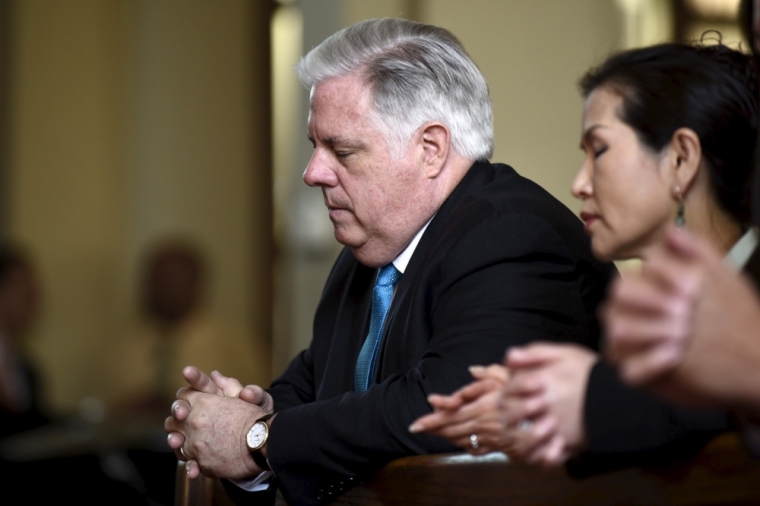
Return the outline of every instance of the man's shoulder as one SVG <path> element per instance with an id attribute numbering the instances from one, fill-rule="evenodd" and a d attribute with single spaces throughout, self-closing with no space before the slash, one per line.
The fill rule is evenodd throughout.
<path id="1" fill-rule="evenodd" d="M 580 220 L 561 202 L 538 184 L 518 174 L 516 170 L 506 164 L 476 162 L 446 204 L 445 219 L 460 226 L 470 227 L 498 216 L 500 220 L 529 225 L 539 222 L 555 230 L 561 235 L 575 236 L 582 242 L 587 242 Z"/>
<path id="2" fill-rule="evenodd" d="M 515 169 L 508 165 L 499 163 L 487 164 L 477 163 L 470 170 L 483 173 L 485 177 L 481 177 L 481 184 L 473 185 L 468 193 L 471 198 L 485 200 L 498 209 L 506 211 L 512 210 L 534 212 L 544 212 L 548 210 L 560 215 L 577 219 L 571 211 L 555 197 L 537 183 L 519 174 Z"/>

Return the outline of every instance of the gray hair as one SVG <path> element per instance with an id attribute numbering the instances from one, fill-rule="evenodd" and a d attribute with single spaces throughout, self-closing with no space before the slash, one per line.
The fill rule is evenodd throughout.
<path id="1" fill-rule="evenodd" d="M 484 77 L 456 37 L 445 29 L 401 19 L 384 18 L 364 21 L 335 33 L 303 57 L 297 67 L 298 78 L 308 88 L 329 79 L 354 74 L 360 76 L 371 88 L 374 112 L 392 151 L 400 157 L 415 131 L 429 121 L 438 121 L 450 128 L 453 150 L 469 160 L 488 160 L 493 154 L 493 116 L 488 87 Z"/>

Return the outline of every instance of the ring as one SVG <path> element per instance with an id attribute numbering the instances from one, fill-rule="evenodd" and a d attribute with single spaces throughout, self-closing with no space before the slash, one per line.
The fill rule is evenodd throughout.
<path id="1" fill-rule="evenodd" d="M 476 434 L 471 434 L 469 440 L 470 438 L 470 445 L 472 449 L 476 449 L 480 447 L 478 440 L 478 438 Z"/>
<path id="2" fill-rule="evenodd" d="M 525 433 L 530 432 L 533 427 L 534 423 L 532 420 L 524 419 L 517 426 L 518 431 Z"/>
<path id="3" fill-rule="evenodd" d="M 181 454 L 185 459 L 186 460 L 190 460 L 190 458 L 185 454 L 184 450 L 185 449 L 181 446 L 179 450 Z"/>

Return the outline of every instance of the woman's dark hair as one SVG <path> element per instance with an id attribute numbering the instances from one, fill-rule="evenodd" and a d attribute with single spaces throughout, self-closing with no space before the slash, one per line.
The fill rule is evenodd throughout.
<path id="1" fill-rule="evenodd" d="M 738 12 L 738 24 L 743 37 L 748 44 L 750 51 L 755 52 L 753 23 L 754 11 L 754 0 L 741 0 Z"/>
<path id="2" fill-rule="evenodd" d="M 743 36 L 754 56 L 754 60 L 756 68 L 760 62 L 760 56 L 757 45 L 755 41 L 756 36 L 754 22 L 754 0 L 741 0 L 738 15 L 739 26 Z M 756 225 L 760 226 L 760 179 L 757 167 L 760 166 L 760 153 L 756 153 L 755 158 L 755 170 L 753 188 L 753 220 Z"/>
<path id="3" fill-rule="evenodd" d="M 670 142 L 676 130 L 683 127 L 692 129 L 699 136 L 703 157 L 714 194 L 722 208 L 744 225 L 750 221 L 750 182 L 753 169 L 753 157 L 757 136 L 757 74 L 750 56 L 722 45 L 693 45 L 670 43 L 625 51 L 612 56 L 600 66 L 592 69 L 581 79 L 580 85 L 584 98 L 600 86 L 610 89 L 622 97 L 622 106 L 618 112 L 619 118 L 634 130 L 642 143 L 651 150 L 659 152 Z"/>

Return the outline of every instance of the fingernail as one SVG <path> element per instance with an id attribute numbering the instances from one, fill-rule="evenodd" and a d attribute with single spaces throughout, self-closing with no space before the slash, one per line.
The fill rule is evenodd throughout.
<path id="1" fill-rule="evenodd" d="M 171 434 L 168 434 L 167 437 L 167 442 L 169 442 L 171 438 Z"/>
<path id="2" fill-rule="evenodd" d="M 473 365 L 467 368 L 472 373 L 477 373 L 481 372 L 485 370 L 485 367 L 480 365 Z"/>
<path id="3" fill-rule="evenodd" d="M 427 399 L 428 403 L 432 403 L 435 396 L 435 394 L 431 394 L 427 396 Z"/>
<path id="4" fill-rule="evenodd" d="M 410 425 L 408 430 L 409 430 L 410 433 L 417 433 L 421 431 L 422 430 L 422 426 L 414 423 Z"/>
<path id="5" fill-rule="evenodd" d="M 190 475 L 188 474 L 190 474 L 190 470 L 189 466 L 186 465 L 186 474 Z"/>

